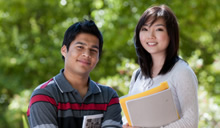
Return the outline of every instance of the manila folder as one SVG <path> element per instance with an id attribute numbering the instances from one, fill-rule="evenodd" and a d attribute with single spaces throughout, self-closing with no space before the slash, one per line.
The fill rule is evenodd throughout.
<path id="1" fill-rule="evenodd" d="M 147 127 L 159 127 L 165 125 L 166 125 L 179 119 L 177 110 L 176 109 L 175 104 L 173 100 L 171 89 L 170 88 L 160 92 L 150 95 L 135 99 L 127 101 L 126 102 L 127 107 L 132 126 Z"/>

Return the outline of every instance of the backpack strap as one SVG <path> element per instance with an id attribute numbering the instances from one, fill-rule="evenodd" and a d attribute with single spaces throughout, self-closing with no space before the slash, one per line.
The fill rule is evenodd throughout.
<path id="1" fill-rule="evenodd" d="M 135 82 L 137 78 L 140 73 L 141 69 L 140 71 L 140 68 L 139 68 L 136 73 L 135 76 Z"/>

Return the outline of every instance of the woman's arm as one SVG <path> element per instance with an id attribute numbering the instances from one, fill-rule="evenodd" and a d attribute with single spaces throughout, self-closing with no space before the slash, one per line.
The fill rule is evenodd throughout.
<path id="1" fill-rule="evenodd" d="M 190 67 L 186 67 L 188 68 L 182 68 L 176 72 L 176 73 L 173 78 L 175 89 L 176 87 L 177 99 L 179 100 L 180 106 L 182 112 L 182 116 L 179 120 L 172 123 L 164 127 L 165 128 L 175 128 L 179 127 L 184 128 L 198 128 L 198 98 L 197 93 L 198 81 L 195 74 L 194 73 Z"/>

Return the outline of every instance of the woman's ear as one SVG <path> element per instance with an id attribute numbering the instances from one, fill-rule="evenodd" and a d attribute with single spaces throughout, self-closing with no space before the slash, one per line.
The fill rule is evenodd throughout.
<path id="1" fill-rule="evenodd" d="M 63 45 L 61 49 L 61 53 L 64 57 L 65 58 L 66 57 L 67 49 L 66 45 Z"/>

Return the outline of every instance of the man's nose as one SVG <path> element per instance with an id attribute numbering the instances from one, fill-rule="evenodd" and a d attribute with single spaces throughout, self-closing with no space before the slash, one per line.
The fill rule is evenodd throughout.
<path id="1" fill-rule="evenodd" d="M 84 50 L 82 54 L 82 56 L 86 57 L 91 58 L 90 51 L 88 50 Z"/>

